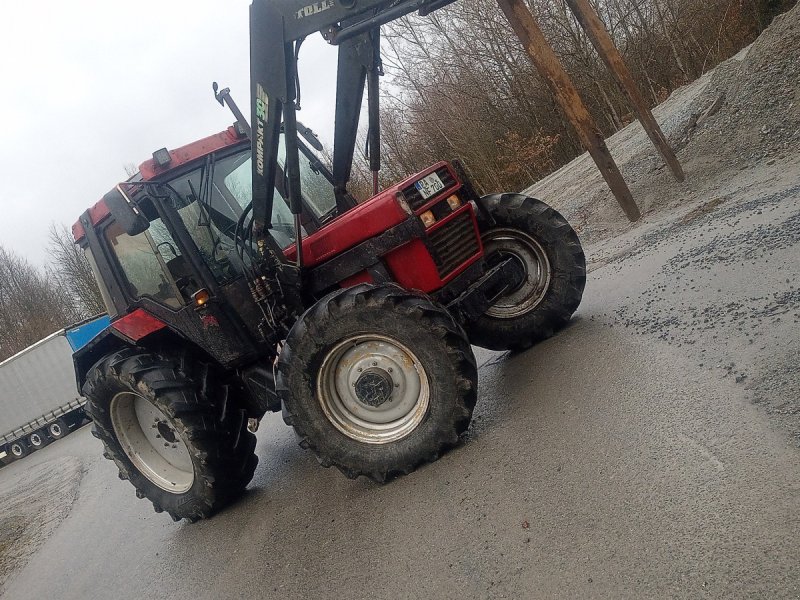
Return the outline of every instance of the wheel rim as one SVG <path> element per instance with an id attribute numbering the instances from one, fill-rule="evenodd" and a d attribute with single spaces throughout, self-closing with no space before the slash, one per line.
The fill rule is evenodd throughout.
<path id="1" fill-rule="evenodd" d="M 497 262 L 509 257 L 516 258 L 525 270 L 525 279 L 518 287 L 502 296 L 485 312 L 488 316 L 499 319 L 512 319 L 532 311 L 544 300 L 552 279 L 552 268 L 548 257 L 542 245 L 530 235 L 515 229 L 501 228 L 488 232 L 483 240 L 486 255 L 491 263 L 493 258 Z"/>
<path id="2" fill-rule="evenodd" d="M 35 433 L 30 436 L 30 440 L 31 444 L 35 447 L 41 447 L 43 444 L 43 440 L 39 434 Z"/>
<path id="3" fill-rule="evenodd" d="M 11 451 L 14 456 L 18 458 L 22 457 L 24 454 L 24 450 L 22 446 L 18 443 L 16 443 L 11 445 Z"/>
<path id="4" fill-rule="evenodd" d="M 188 447 L 172 425 L 169 418 L 143 396 L 129 392 L 122 392 L 112 399 L 110 409 L 111 421 L 119 444 L 135 468 L 150 481 L 161 489 L 173 493 L 182 493 L 190 489 L 194 481 L 194 469 Z"/>
<path id="5" fill-rule="evenodd" d="M 341 432 L 352 439 L 368 444 L 386 444 L 400 440 L 411 434 L 425 419 L 430 405 L 430 386 L 425 370 L 418 358 L 408 348 L 389 337 L 376 335 L 359 335 L 341 342 L 325 357 L 317 379 L 317 397 L 327 418 Z"/>
<path id="6" fill-rule="evenodd" d="M 54 423 L 49 426 L 49 430 L 52 436 L 56 437 L 60 437 L 62 434 L 62 429 L 60 425 L 56 423 Z"/>

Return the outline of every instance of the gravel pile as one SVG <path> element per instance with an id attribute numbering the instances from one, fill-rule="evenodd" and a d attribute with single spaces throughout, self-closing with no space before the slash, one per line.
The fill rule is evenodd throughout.
<path id="1" fill-rule="evenodd" d="M 699 123 L 691 141 L 691 154 L 716 153 L 742 168 L 752 167 L 764 160 L 783 160 L 790 153 L 800 148 L 800 6 L 777 18 L 773 23 L 739 60 L 728 61 L 719 75 L 715 74 L 714 92 L 721 101 L 720 110 Z M 709 93 L 701 95 L 704 101 L 709 101 Z"/>
<path id="2" fill-rule="evenodd" d="M 630 225 L 587 154 L 529 188 L 526 193 L 550 202 L 565 215 L 580 234 L 585 244 L 591 244 L 630 230 L 638 225 L 656 221 L 664 210 L 691 210 L 697 203 L 708 201 L 708 190 L 730 174 L 764 165 L 769 166 L 792 157 L 800 146 L 800 5 L 774 21 L 755 43 L 691 84 L 675 91 L 668 100 L 654 110 L 654 114 L 676 150 L 687 174 L 686 184 L 676 183 L 637 121 L 610 137 L 608 144 L 645 216 L 640 224 Z"/>
<path id="3" fill-rule="evenodd" d="M 609 313 L 595 317 L 606 324 L 671 345 L 696 361 L 696 368 L 710 378 L 730 379 L 740 386 L 743 396 L 758 404 L 800 443 L 800 284 L 800 15 L 800 5 L 775 20 L 756 42 L 693 83 L 678 90 L 653 112 L 683 163 L 688 181 L 676 183 L 637 122 L 610 138 L 609 145 L 645 217 L 639 223 L 630 224 L 587 155 L 535 185 L 527 192 L 557 206 L 580 232 L 592 270 L 602 282 L 639 278 L 634 292 L 608 306 Z"/>

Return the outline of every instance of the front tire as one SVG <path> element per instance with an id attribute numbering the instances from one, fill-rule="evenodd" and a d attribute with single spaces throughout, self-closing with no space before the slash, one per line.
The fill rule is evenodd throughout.
<path id="1" fill-rule="evenodd" d="M 456 443 L 469 424 L 476 400 L 477 372 L 474 356 L 464 333 L 446 310 L 424 297 L 390 286 L 361 285 L 329 295 L 306 312 L 293 327 L 279 357 L 277 389 L 283 403 L 284 421 L 295 428 L 303 447 L 314 451 L 323 467 L 336 466 L 350 479 L 363 475 L 380 482 L 412 471 L 423 463 L 433 461 Z"/>
<path id="2" fill-rule="evenodd" d="M 513 258 L 519 262 L 525 275 L 522 283 L 499 298 L 485 314 L 465 326 L 472 344 L 493 350 L 523 350 L 550 337 L 567 324 L 581 302 L 586 280 L 585 256 L 576 233 L 560 213 L 539 200 L 518 194 L 503 194 L 486 197 L 481 200 L 497 223 L 481 232 L 488 265 L 492 266 L 507 258 Z"/>
<path id="3" fill-rule="evenodd" d="M 105 445 L 104 456 L 117 464 L 120 479 L 131 481 L 139 498 L 149 498 L 156 512 L 168 512 L 175 522 L 184 518 L 192 522 L 209 517 L 239 496 L 251 479 L 258 461 L 254 453 L 256 438 L 247 428 L 247 414 L 228 397 L 228 386 L 218 385 L 209 365 L 183 360 L 175 360 L 133 349 L 127 349 L 106 357 L 92 368 L 83 389 L 87 399 L 86 412 L 94 422 L 92 433 Z"/>

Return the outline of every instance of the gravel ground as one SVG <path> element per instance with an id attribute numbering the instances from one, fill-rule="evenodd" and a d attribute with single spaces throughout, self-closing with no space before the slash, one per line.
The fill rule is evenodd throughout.
<path id="1" fill-rule="evenodd" d="M 654 112 L 688 173 L 686 183 L 676 183 L 653 149 L 638 122 L 628 126 L 608 142 L 645 216 L 640 223 L 628 224 L 587 154 L 530 188 L 527 193 L 550 201 L 570 219 L 587 245 L 591 271 L 606 267 L 604 278 L 631 268 L 631 262 L 661 258 L 665 263 L 651 276 L 647 286 L 608 316 L 611 324 L 621 325 L 643 335 L 653 335 L 695 357 L 702 368 L 720 370 L 745 387 L 752 401 L 760 405 L 800 443 L 800 377 L 797 372 L 800 336 L 777 344 L 778 330 L 797 330 L 800 317 L 800 72 L 800 5 L 774 21 L 755 43 L 693 83 L 677 91 Z"/>
<path id="2" fill-rule="evenodd" d="M 14 572 L 26 564 L 28 560 L 54 532 L 68 514 L 76 499 L 82 476 L 82 462 L 74 457 L 57 457 L 43 464 L 32 464 L 27 468 L 4 476 L 0 490 L 0 573 L 0 592 L 4 591 L 2 586 Z"/>

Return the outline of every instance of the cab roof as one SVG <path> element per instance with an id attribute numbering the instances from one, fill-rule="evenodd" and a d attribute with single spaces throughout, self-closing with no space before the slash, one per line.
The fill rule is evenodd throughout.
<path id="1" fill-rule="evenodd" d="M 245 140 L 246 136 L 240 133 L 234 125 L 225 130 L 169 151 L 170 162 L 164 166 L 160 166 L 153 157 L 139 165 L 139 174 L 137 178 L 143 181 L 151 181 L 179 167 L 217 151 L 239 144 Z M 88 209 L 90 223 L 95 227 L 111 213 L 102 199 Z M 83 226 L 78 220 L 72 227 L 72 231 L 75 242 L 79 242 L 86 236 Z"/>

